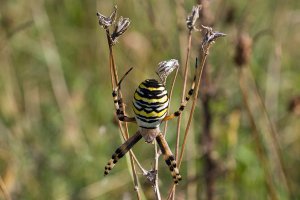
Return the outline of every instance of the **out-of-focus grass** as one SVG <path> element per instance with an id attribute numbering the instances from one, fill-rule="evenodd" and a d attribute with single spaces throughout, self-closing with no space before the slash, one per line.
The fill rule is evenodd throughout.
<path id="1" fill-rule="evenodd" d="M 124 82 L 123 91 L 127 105 L 131 107 L 132 93 L 139 82 L 148 77 L 155 77 L 154 72 L 158 62 L 171 58 L 180 58 L 179 33 L 176 20 L 175 4 L 167 1 L 69 1 L 40 1 L 44 13 L 49 19 L 49 26 L 42 20 L 42 26 L 38 27 L 33 15 L 38 7 L 35 1 L 15 1 L 1 1 L 0 15 L 0 175 L 12 199 L 116 199 L 134 197 L 132 185 L 125 161 L 121 160 L 109 176 L 104 179 L 102 174 L 104 166 L 116 147 L 121 144 L 117 127 L 113 119 L 113 106 L 108 66 L 108 52 L 105 34 L 98 26 L 96 11 L 106 14 L 111 13 L 114 3 L 118 4 L 119 14 L 130 18 L 132 22 L 129 30 L 120 40 L 115 49 L 116 61 L 120 75 L 124 73 L 129 67 L 134 66 L 134 71 Z M 215 29 L 227 33 L 227 38 L 214 45 L 209 56 L 216 95 L 211 107 L 213 112 L 213 132 L 215 139 L 217 156 L 227 167 L 228 155 L 232 156 L 229 177 L 223 175 L 217 178 L 217 196 L 222 199 L 266 199 L 267 194 L 264 183 L 263 172 L 254 150 L 250 127 L 242 106 L 241 96 L 237 82 L 237 75 L 233 64 L 234 44 L 239 26 L 253 37 L 264 30 L 272 34 L 263 35 L 254 41 L 251 67 L 263 96 L 267 92 L 266 80 L 269 75 L 268 66 L 272 61 L 276 46 L 281 48 L 280 74 L 278 102 L 275 113 L 270 113 L 277 127 L 285 161 L 292 184 L 293 191 L 300 197 L 300 174 L 298 169 L 300 153 L 299 118 L 286 110 L 291 98 L 300 94 L 299 61 L 300 53 L 299 49 L 300 41 L 299 33 L 300 5 L 299 0 L 281 1 L 220 1 L 211 1 L 211 8 L 215 22 Z M 60 68 L 68 90 L 68 94 L 60 106 L 58 100 L 60 94 L 55 93 L 54 81 L 50 76 L 50 69 L 45 59 L 44 50 L 55 51 L 61 63 Z M 141 142 L 133 148 L 144 166 L 150 169 L 154 152 L 153 146 Z M 228 142 L 229 116 L 241 108 L 240 126 L 235 134 L 236 141 L 232 143 Z M 160 165 L 161 190 L 164 196 L 168 190 L 172 178 L 161 160 Z M 179 103 L 182 79 L 181 74 L 177 81 L 174 100 L 171 109 L 176 109 Z M 200 106 L 195 115 L 195 123 L 196 141 L 200 140 L 201 129 Z M 173 148 L 175 141 L 175 123 L 171 122 L 167 139 Z M 192 56 L 193 63 L 199 47 L 199 33 L 195 33 Z M 179 195 L 185 195 L 186 179 L 179 187 Z M 201 169 L 201 153 L 197 147 L 199 154 L 196 158 L 199 172 Z M 195 2 L 190 0 L 184 3 L 185 10 L 189 10 Z M 284 189 L 278 186 L 283 199 L 287 198 Z M 145 191 L 147 195 L 153 193 L 148 185 Z M 182 173 L 184 178 L 187 170 L 183 163 Z M 131 125 L 130 133 L 134 132 L 137 126 Z M 54 40 L 49 40 L 48 34 L 53 34 Z M 147 185 L 143 176 L 141 180 L 142 185 Z M 17 30 L 24 22 L 28 25 Z M 56 90 L 61 91 L 60 84 Z"/>

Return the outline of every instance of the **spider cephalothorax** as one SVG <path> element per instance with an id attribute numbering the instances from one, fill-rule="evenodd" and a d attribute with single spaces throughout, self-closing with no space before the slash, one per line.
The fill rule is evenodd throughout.
<path id="1" fill-rule="evenodd" d="M 122 105 L 122 100 L 119 95 L 120 85 L 124 78 L 131 70 L 132 68 L 124 74 L 117 86 L 113 91 L 113 95 L 117 116 L 120 121 L 131 122 L 136 122 L 139 127 L 138 131 L 117 149 L 110 160 L 105 167 L 104 175 L 107 175 L 114 166 L 118 160 L 124 156 L 141 138 L 144 138 L 147 143 L 152 143 L 155 138 L 160 148 L 166 163 L 169 167 L 174 181 L 177 184 L 181 180 L 181 176 L 177 167 L 176 161 L 159 127 L 162 122 L 172 119 L 175 117 L 179 116 L 184 109 L 188 100 L 193 93 L 195 84 L 196 76 L 194 77 L 192 85 L 184 101 L 181 105 L 178 111 L 170 115 L 167 115 L 167 111 L 169 106 L 169 100 L 167 91 L 164 84 L 155 79 L 148 79 L 142 82 L 135 91 L 133 102 L 133 109 L 136 117 L 127 117 L 124 113 Z"/>

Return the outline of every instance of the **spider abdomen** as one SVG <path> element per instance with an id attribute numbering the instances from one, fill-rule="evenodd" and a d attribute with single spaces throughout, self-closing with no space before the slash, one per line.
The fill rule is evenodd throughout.
<path id="1" fill-rule="evenodd" d="M 169 104 L 169 100 L 168 98 L 167 91 L 163 84 L 159 83 L 156 79 L 147 79 L 140 84 L 136 90 L 134 96 L 133 105 L 133 109 L 136 116 L 135 117 L 139 126 L 143 128 L 153 129 L 158 127 L 163 119 L 166 115 Z"/>

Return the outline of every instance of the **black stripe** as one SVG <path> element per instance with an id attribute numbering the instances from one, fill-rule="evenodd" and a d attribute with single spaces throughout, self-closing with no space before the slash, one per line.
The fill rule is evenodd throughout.
<path id="1" fill-rule="evenodd" d="M 149 117 L 145 118 L 144 116 L 139 115 L 135 116 L 140 120 L 147 123 L 152 123 L 157 122 L 161 120 L 161 118 L 155 117 Z"/>
<path id="2" fill-rule="evenodd" d="M 150 108 L 157 109 L 163 107 L 165 103 L 166 103 L 168 102 L 162 103 L 160 103 L 150 104 L 141 100 L 137 100 L 133 102 L 133 104 L 135 103 L 139 106 L 145 108 Z M 167 104 L 167 106 L 168 108 L 169 104 Z"/>
<path id="3" fill-rule="evenodd" d="M 173 114 L 176 116 L 179 116 L 180 114 L 181 113 L 177 111 Z"/>
<path id="4" fill-rule="evenodd" d="M 139 90 L 136 90 L 136 92 L 139 96 L 149 99 L 159 99 L 164 97 L 167 96 L 167 93 L 163 95 L 162 93 L 166 90 L 152 91 L 150 91 L 146 89 L 142 88 L 139 88 Z"/>
<path id="5" fill-rule="evenodd" d="M 183 111 L 185 107 L 184 105 L 181 105 L 179 109 L 181 111 Z"/>
<path id="6" fill-rule="evenodd" d="M 150 120 L 161 119 L 167 112 L 167 108 L 164 113 L 163 113 L 161 117 L 156 116 L 152 116 L 150 117 L 146 116 L 136 113 L 136 116 L 140 118 L 144 118 L 144 120 Z"/>
<path id="7" fill-rule="evenodd" d="M 158 107 L 145 107 L 148 108 L 148 109 L 144 109 L 146 108 L 142 106 L 141 107 L 141 108 L 136 107 L 134 103 L 133 106 L 139 111 L 144 111 L 148 114 L 154 111 L 156 113 L 158 113 L 168 108 L 168 106 L 167 104 L 164 108 L 163 106 Z M 149 109 L 150 108 L 150 111 Z"/>
<path id="8" fill-rule="evenodd" d="M 148 79 L 143 82 L 141 83 L 143 84 L 147 87 L 152 87 L 156 88 L 164 86 L 156 80 L 154 79 Z"/>
<path id="9" fill-rule="evenodd" d="M 170 166 L 171 165 L 171 161 L 168 159 L 165 160 L 165 161 L 168 166 Z M 163 153 L 163 152 L 162 151 L 162 153 Z"/>
<path id="10" fill-rule="evenodd" d="M 156 129 L 158 127 L 156 126 L 150 127 L 140 126 L 140 128 L 149 129 Z"/>
<path id="11" fill-rule="evenodd" d="M 165 88 L 157 90 L 150 90 L 150 89 L 139 86 L 140 93 L 141 92 L 145 94 L 149 94 L 148 93 L 152 95 L 158 95 L 165 91 L 166 89 Z"/>
<path id="12" fill-rule="evenodd" d="M 146 101 L 136 99 L 134 95 L 134 100 L 140 102 L 144 104 L 153 105 L 160 105 L 166 103 L 168 101 L 168 97 L 165 102 L 159 103 L 161 102 L 150 102 L 152 103 L 148 102 L 144 102 Z M 150 99 L 161 99 L 159 98 L 149 98 L 145 97 L 145 98 Z"/>

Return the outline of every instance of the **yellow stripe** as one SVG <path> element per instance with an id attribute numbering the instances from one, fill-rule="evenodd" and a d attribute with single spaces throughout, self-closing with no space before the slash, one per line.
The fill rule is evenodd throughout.
<path id="1" fill-rule="evenodd" d="M 133 109 L 135 113 L 136 114 L 140 115 L 146 118 L 149 117 L 155 117 L 159 118 L 163 116 L 165 113 L 166 115 L 167 108 L 158 113 L 154 111 L 153 111 L 149 113 L 148 113 L 143 110 L 140 111 L 138 110 L 133 106 Z"/>
<path id="2" fill-rule="evenodd" d="M 134 94 L 135 99 L 137 100 L 141 100 L 148 103 L 158 103 L 156 102 L 161 103 L 165 103 L 168 99 L 167 95 L 163 96 L 162 98 L 154 99 L 145 98 L 141 97 L 137 92 Z"/>
<path id="3" fill-rule="evenodd" d="M 165 87 L 157 87 L 159 88 L 151 87 L 147 87 L 143 84 L 140 84 L 139 87 L 142 88 L 152 91 L 164 91 L 165 89 Z"/>

